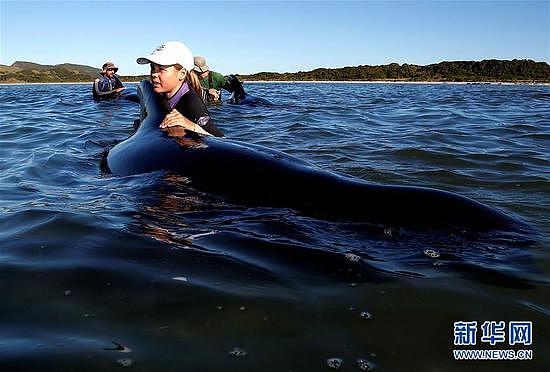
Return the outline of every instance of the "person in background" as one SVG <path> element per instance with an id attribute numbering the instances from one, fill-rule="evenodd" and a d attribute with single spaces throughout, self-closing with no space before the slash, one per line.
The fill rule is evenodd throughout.
<path id="1" fill-rule="evenodd" d="M 126 89 L 116 74 L 118 69 L 113 62 L 105 62 L 102 67 L 102 72 L 100 72 L 101 77 L 94 80 L 93 90 L 93 94 L 94 98 L 99 99 L 108 99 L 115 98 L 121 92 Z"/>
<path id="2" fill-rule="evenodd" d="M 159 127 L 168 131 L 168 128 L 178 126 L 205 135 L 224 136 L 223 132 L 215 125 L 201 97 L 202 88 L 196 75 L 192 72 L 194 65 L 192 53 L 182 42 L 171 41 L 163 44 L 156 48 L 152 53 L 145 57 L 140 57 L 135 61 L 139 64 L 150 64 L 150 78 L 153 85 L 153 90 L 158 94 L 161 104 L 165 106 L 166 116 Z"/>
<path id="3" fill-rule="evenodd" d="M 201 98 L 208 103 L 215 103 L 221 101 L 221 90 L 222 88 L 233 94 L 231 100 L 235 103 L 237 103 L 245 97 L 245 93 L 241 83 L 234 75 L 224 76 L 218 72 L 212 71 L 210 69 L 206 62 L 205 58 L 201 56 L 194 56 L 194 70 L 200 80 L 202 88 L 203 88 Z"/>

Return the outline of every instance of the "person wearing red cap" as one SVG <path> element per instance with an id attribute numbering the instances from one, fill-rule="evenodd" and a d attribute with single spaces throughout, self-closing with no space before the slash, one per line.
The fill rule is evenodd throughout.
<path id="1" fill-rule="evenodd" d="M 105 62 L 102 67 L 101 77 L 94 80 L 93 92 L 94 98 L 99 99 L 106 99 L 115 98 L 121 92 L 126 89 L 116 74 L 118 69 L 113 62 Z"/>
<path id="2" fill-rule="evenodd" d="M 159 95 L 160 101 L 165 107 L 166 116 L 160 125 L 161 129 L 177 126 L 205 135 L 211 135 L 222 137 L 223 133 L 213 122 L 206 106 L 200 97 L 202 89 L 197 76 L 192 72 L 194 65 L 192 53 L 182 42 L 170 41 L 159 46 L 148 56 L 138 58 L 136 62 L 140 64 L 150 64 L 150 76 L 154 91 Z"/>

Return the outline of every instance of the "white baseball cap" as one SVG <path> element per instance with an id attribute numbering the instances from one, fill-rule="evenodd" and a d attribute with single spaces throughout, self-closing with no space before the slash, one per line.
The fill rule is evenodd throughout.
<path id="1" fill-rule="evenodd" d="M 194 68 L 194 61 L 192 53 L 189 48 L 180 42 L 174 41 L 170 41 L 162 44 L 158 47 L 148 56 L 137 58 L 136 62 L 139 64 L 147 64 L 152 62 L 160 65 L 171 66 L 169 65 L 179 64 L 189 72 Z"/>

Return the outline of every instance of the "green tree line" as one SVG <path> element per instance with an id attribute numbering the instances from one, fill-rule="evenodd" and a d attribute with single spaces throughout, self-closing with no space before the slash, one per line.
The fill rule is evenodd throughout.
<path id="1" fill-rule="evenodd" d="M 273 81 L 396 81 L 475 82 L 543 82 L 550 83 L 550 64 L 543 62 L 535 62 L 531 60 L 484 60 L 482 61 L 462 61 L 444 62 L 422 66 L 410 64 L 401 64 L 394 63 L 386 65 L 374 66 L 365 65 L 330 69 L 326 68 L 319 68 L 306 72 L 302 71 L 291 73 L 262 72 L 249 75 L 237 75 L 241 80 L 254 81 L 268 80 Z M 0 70 L 0 83 L 36 83 L 75 82 L 92 82 L 98 75 L 90 72 L 91 67 L 71 65 L 44 66 L 28 63 L 36 68 L 11 69 L 7 66 Z M 122 81 L 138 81 L 148 78 L 145 74 L 140 76 L 121 76 Z M 63 66 L 73 66 L 68 68 Z"/>
<path id="2" fill-rule="evenodd" d="M 355 67 L 333 68 L 335 69 L 320 68 L 305 72 L 287 73 L 262 72 L 250 75 L 238 75 L 240 79 L 250 81 L 268 80 L 279 81 L 375 81 L 379 80 L 400 81 L 410 81 L 465 82 L 469 81 L 492 82 L 550 82 L 550 65 L 544 62 L 535 62 L 531 60 L 484 60 L 482 61 L 462 61 L 444 62 L 423 66 L 408 64 L 400 65 L 396 63 L 378 66 L 372 66 L 364 65 Z"/>

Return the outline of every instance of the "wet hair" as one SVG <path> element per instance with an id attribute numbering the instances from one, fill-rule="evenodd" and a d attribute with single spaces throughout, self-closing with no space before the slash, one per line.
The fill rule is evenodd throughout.
<path id="1" fill-rule="evenodd" d="M 191 88 L 196 92 L 199 97 L 202 97 L 202 87 L 198 78 L 196 74 L 191 71 L 186 71 L 186 77 L 184 81 L 188 81 L 190 88 Z M 176 64 L 174 66 L 178 71 L 183 69 L 182 65 Z"/>

